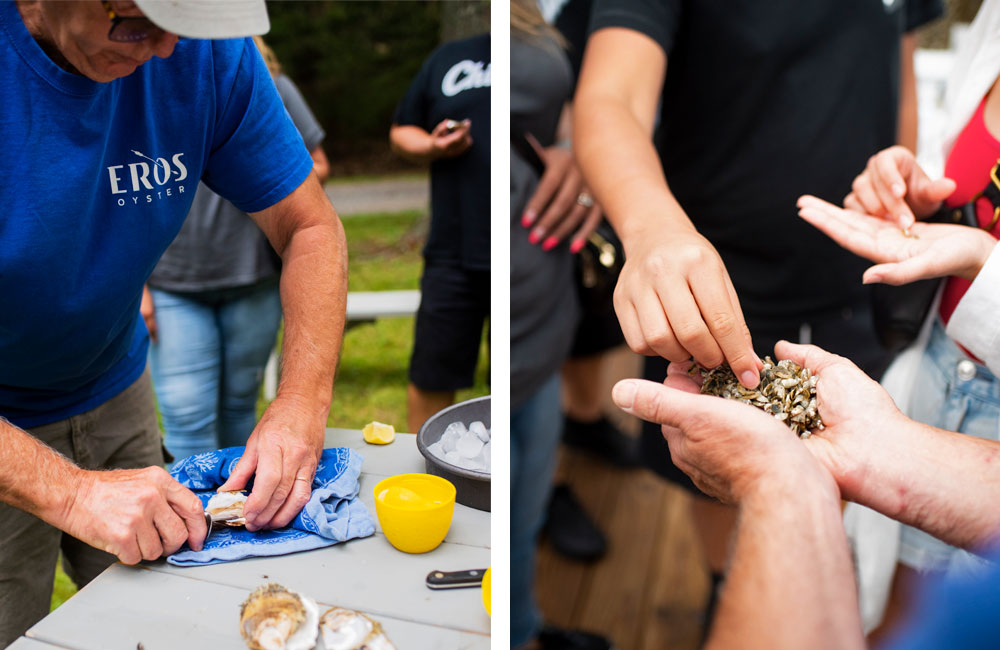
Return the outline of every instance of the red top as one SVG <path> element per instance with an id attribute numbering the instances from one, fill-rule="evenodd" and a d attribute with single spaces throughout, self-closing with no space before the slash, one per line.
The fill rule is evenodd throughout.
<path id="1" fill-rule="evenodd" d="M 944 175 L 957 183 L 956 191 L 945 201 L 947 207 L 952 208 L 968 203 L 974 195 L 983 190 L 990 181 L 990 170 L 1000 157 L 1000 142 L 987 130 L 984 119 L 985 96 L 973 116 L 959 135 L 947 158 Z M 948 277 L 942 297 L 939 313 L 944 323 L 947 323 L 962 297 L 971 285 L 970 281 L 957 277 Z M 994 207 L 988 199 L 981 197 L 976 204 L 976 214 L 981 227 L 988 226 L 993 219 Z M 997 238 L 1000 227 L 999 223 L 990 233 Z"/>

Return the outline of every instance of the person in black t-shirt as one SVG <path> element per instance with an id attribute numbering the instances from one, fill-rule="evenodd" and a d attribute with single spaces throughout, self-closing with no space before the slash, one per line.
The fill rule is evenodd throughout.
<path id="1" fill-rule="evenodd" d="M 397 109 L 390 132 L 392 150 L 408 159 L 431 164 L 431 227 L 424 251 L 425 266 L 421 282 L 421 303 L 418 310 L 408 392 L 408 428 L 416 433 L 427 418 L 453 402 L 456 389 L 472 386 L 484 325 L 490 314 L 490 35 L 486 34 L 442 45 L 426 60 Z"/>
<path id="2" fill-rule="evenodd" d="M 795 202 L 805 192 L 839 202 L 850 190 L 854 174 L 875 152 L 897 142 L 913 148 L 916 141 L 916 107 L 912 60 L 916 27 L 941 14 L 940 0 L 837 0 L 757 2 L 753 0 L 596 0 L 576 99 L 575 140 L 581 167 L 625 246 L 626 262 L 616 291 L 615 306 L 629 347 L 654 358 L 647 362 L 646 377 L 662 381 L 667 361 L 693 359 L 709 368 L 727 360 L 747 387 L 759 382 L 760 357 L 771 353 L 778 339 L 816 343 L 853 360 L 872 376 L 879 376 L 888 360 L 871 327 L 868 291 L 859 282 L 866 263 L 832 245 L 797 219 Z M 712 570 L 720 581 L 735 513 L 712 500 L 694 499 L 693 514 Z M 643 432 L 643 457 L 658 472 L 695 489 L 672 464 L 658 425 L 646 425 Z"/>

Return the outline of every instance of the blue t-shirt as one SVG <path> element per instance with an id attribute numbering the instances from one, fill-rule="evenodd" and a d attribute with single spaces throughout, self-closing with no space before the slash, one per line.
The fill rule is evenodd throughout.
<path id="1" fill-rule="evenodd" d="M 215 41 L 181 40 L 169 59 L 152 59 L 129 76 L 101 84 L 57 67 L 28 33 L 13 2 L 0 2 L 0 204 L 0 415 L 25 428 L 59 420 L 97 407 L 136 381 L 146 365 L 148 335 L 138 310 L 143 283 L 183 222 L 200 179 L 248 213 L 274 205 L 301 184 L 311 171 L 313 162 L 285 110 L 261 57 L 250 39 Z"/>

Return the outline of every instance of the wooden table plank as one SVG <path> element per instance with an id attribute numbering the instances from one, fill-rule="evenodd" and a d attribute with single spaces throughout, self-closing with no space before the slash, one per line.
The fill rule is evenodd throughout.
<path id="1" fill-rule="evenodd" d="M 173 650 L 177 648 L 216 650 L 247 650 L 239 631 L 239 609 L 248 592 L 244 589 L 190 579 L 137 567 L 115 565 L 28 632 L 30 638 L 79 650 L 106 650 L 110 648 L 137 648 L 140 643 L 145 650 Z M 375 618 L 381 622 L 390 638 L 401 647 L 426 649 L 455 648 L 485 649 L 489 647 L 489 636 L 416 623 L 374 613 Z M 333 604 L 320 598 L 321 610 Z"/>

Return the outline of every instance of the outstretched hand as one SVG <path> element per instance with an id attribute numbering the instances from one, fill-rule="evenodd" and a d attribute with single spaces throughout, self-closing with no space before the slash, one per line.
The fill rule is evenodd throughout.
<path id="1" fill-rule="evenodd" d="M 997 242 L 986 231 L 961 225 L 914 223 L 909 237 L 895 224 L 875 216 L 841 208 L 813 196 L 806 195 L 798 198 L 799 216 L 823 232 L 847 250 L 878 263 L 865 271 L 863 278 L 864 283 L 882 283 L 899 285 L 933 277 L 958 276 L 973 281 Z"/>
<path id="2" fill-rule="evenodd" d="M 699 488 L 727 503 L 739 503 L 774 480 L 784 483 L 789 479 L 818 480 L 825 483 L 828 489 L 836 490 L 829 475 L 786 425 L 760 410 L 735 401 L 699 394 L 698 384 L 686 374 L 690 363 L 674 363 L 669 366 L 667 377 L 663 384 L 637 379 L 618 381 L 613 390 L 613 399 L 620 408 L 643 419 L 661 424 L 674 463 L 691 478 Z"/>

